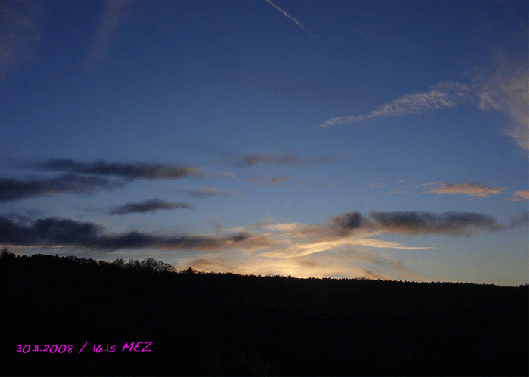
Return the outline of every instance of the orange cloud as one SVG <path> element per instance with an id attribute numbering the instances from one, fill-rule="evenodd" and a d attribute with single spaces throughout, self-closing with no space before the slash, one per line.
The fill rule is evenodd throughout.
<path id="1" fill-rule="evenodd" d="M 440 187 L 431 189 L 430 191 L 424 191 L 427 193 L 450 194 L 464 194 L 474 196 L 487 197 L 492 194 L 499 194 L 507 188 L 503 187 L 487 187 L 482 184 L 478 184 L 473 182 L 465 182 L 458 184 L 446 184 Z"/>
<path id="2" fill-rule="evenodd" d="M 529 200 L 529 190 L 518 190 L 520 191 L 516 191 L 511 197 L 511 199 L 512 201 L 516 201 Z"/>

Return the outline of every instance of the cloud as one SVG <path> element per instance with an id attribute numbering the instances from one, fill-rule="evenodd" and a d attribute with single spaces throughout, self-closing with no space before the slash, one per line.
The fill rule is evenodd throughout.
<path id="1" fill-rule="evenodd" d="M 146 201 L 142 203 L 131 203 L 115 207 L 112 211 L 109 212 L 110 215 L 124 215 L 134 213 L 141 213 L 154 212 L 160 210 L 165 210 L 183 208 L 192 208 L 189 204 L 181 202 L 180 203 L 170 202 L 165 201 L 157 199 L 152 199 Z"/>
<path id="2" fill-rule="evenodd" d="M 194 175 L 201 175 L 201 169 L 157 164 L 133 163 L 135 164 L 107 163 L 101 159 L 91 163 L 76 162 L 71 159 L 50 159 L 46 162 L 41 164 L 37 164 L 36 167 L 43 170 L 58 171 L 66 171 L 83 174 L 108 175 L 119 177 L 132 180 L 135 179 L 176 179 Z"/>
<path id="3" fill-rule="evenodd" d="M 264 164 L 264 163 L 276 166 L 287 166 L 304 167 L 335 160 L 337 157 L 322 157 L 311 159 L 306 159 L 300 158 L 284 153 L 270 153 L 268 154 L 244 154 L 239 159 L 235 166 L 244 168 L 253 166 L 259 164 Z"/>
<path id="4" fill-rule="evenodd" d="M 215 273 L 224 272 L 233 272 L 237 267 L 231 264 L 218 259 L 210 258 L 201 258 L 191 261 L 188 265 L 195 270 L 199 271 L 208 272 L 217 272 Z"/>
<path id="5" fill-rule="evenodd" d="M 511 199 L 512 201 L 516 201 L 529 200 L 529 190 L 518 190 L 520 191 L 516 191 L 511 197 Z"/>
<path id="6" fill-rule="evenodd" d="M 251 181 L 263 181 L 269 185 L 274 186 L 278 184 L 278 183 L 292 181 L 292 177 L 286 176 L 275 176 L 271 178 L 263 177 L 258 177 L 250 178 Z"/>
<path id="7" fill-rule="evenodd" d="M 342 235 L 346 235 L 350 233 L 356 229 L 368 226 L 371 224 L 370 220 L 364 217 L 358 212 L 351 212 L 331 218 L 332 227 L 337 229 L 337 234 Z"/>
<path id="8" fill-rule="evenodd" d="M 308 30 L 297 20 L 291 16 L 284 10 L 282 9 L 271 1 L 270 0 L 266 0 L 267 4 L 268 3 L 280 12 L 283 13 L 284 16 L 290 19 L 295 23 L 302 29 L 308 33 L 312 35 L 314 35 L 313 33 Z"/>
<path id="9" fill-rule="evenodd" d="M 518 228 L 519 227 L 523 227 L 527 228 L 529 225 L 529 211 L 526 211 L 520 215 L 511 219 L 510 223 L 508 227 L 510 229 Z"/>
<path id="10" fill-rule="evenodd" d="M 265 232 L 262 236 L 271 242 L 269 246 L 274 246 L 269 250 L 260 254 L 270 258 L 295 258 L 340 249 L 355 250 L 350 247 L 361 247 L 395 249 L 429 249 L 429 247 L 413 247 L 398 243 L 379 240 L 373 237 L 381 233 L 390 233 L 410 235 L 440 235 L 451 236 L 470 235 L 480 230 L 490 232 L 503 231 L 522 226 L 527 222 L 527 214 L 523 214 L 506 225 L 499 223 L 491 216 L 472 212 L 446 212 L 438 214 L 424 212 L 404 211 L 382 212 L 371 212 L 367 217 L 356 211 L 333 216 L 326 224 L 300 224 L 296 223 L 276 224 L 253 224 L 250 228 L 255 231 Z M 372 263 L 378 263 L 373 258 Z"/>
<path id="11" fill-rule="evenodd" d="M 399 233 L 410 235 L 437 234 L 446 235 L 468 235 L 477 230 L 484 230 L 492 232 L 510 229 L 513 225 L 504 225 L 496 221 L 492 216 L 477 213 L 467 212 L 446 212 L 438 214 L 426 212 L 404 211 L 394 211 L 390 212 L 374 211 L 367 218 L 356 211 L 339 215 L 330 219 L 330 225 L 326 227 L 332 231 L 331 236 L 344 237 L 357 234 L 360 232 L 376 232 Z"/>
<path id="12" fill-rule="evenodd" d="M 57 246 L 72 245 L 85 246 L 89 245 L 98 238 L 98 234 L 102 228 L 92 223 L 82 223 L 70 220 L 63 220 L 51 218 L 43 219 L 38 219 L 31 224 L 27 223 L 21 223 L 6 217 L 0 216 L 0 243 L 6 244 L 23 245 L 31 246 L 39 244 L 46 245 L 59 245 Z"/>
<path id="13" fill-rule="evenodd" d="M 104 3 L 104 9 L 99 21 L 94 40 L 91 48 L 88 54 L 90 65 L 96 65 L 108 57 L 109 52 L 112 40 L 129 15 L 132 2 L 131 0 L 106 0 Z"/>
<path id="14" fill-rule="evenodd" d="M 379 106 L 377 110 L 367 114 L 331 118 L 315 128 L 325 128 L 340 124 L 354 123 L 379 118 L 424 113 L 431 110 L 454 107 L 459 105 L 472 103 L 483 111 L 499 111 L 503 113 L 510 119 L 511 123 L 502 128 L 502 134 L 511 138 L 523 151 L 529 151 L 529 90 L 529 69 L 526 61 L 519 61 L 512 59 L 508 59 L 503 51 L 497 48 L 495 62 L 486 68 L 476 68 L 477 74 L 471 79 L 471 85 L 452 81 L 443 81 L 431 87 L 429 91 L 405 95 L 393 101 Z"/>
<path id="15" fill-rule="evenodd" d="M 101 188 L 106 189 L 113 189 L 123 186 L 119 182 L 115 182 L 105 178 L 97 177 L 89 177 L 72 174 L 67 174 L 62 176 L 53 178 L 30 179 L 25 181 L 16 179 L 10 179 L 0 178 L 0 201 L 12 201 L 30 197 L 63 193 L 91 193 L 93 190 Z"/>
<path id="16" fill-rule="evenodd" d="M 477 229 L 484 229 L 490 232 L 501 230 L 503 228 L 492 216 L 475 213 L 461 212 L 447 212 L 439 214 L 435 214 L 426 212 L 371 212 L 371 217 L 374 221 L 374 228 L 380 231 L 394 233 L 401 233 L 410 235 L 431 234 L 461 235 L 468 234 Z"/>
<path id="17" fill-rule="evenodd" d="M 275 250 L 261 253 L 261 255 L 273 258 L 294 258 L 336 249 L 346 246 L 361 246 L 375 248 L 404 249 L 431 249 L 428 247 L 412 247 L 393 242 L 388 242 L 370 238 L 341 238 L 327 241 L 308 242 L 294 245 L 283 248 L 279 248 Z M 358 254 L 359 259 L 372 263 L 383 263 L 382 261 L 378 261 L 368 254 Z M 397 264 L 392 262 L 395 267 Z"/>
<path id="18" fill-rule="evenodd" d="M 495 63 L 489 69 L 479 69 L 478 75 L 474 77 L 473 82 L 478 98 L 478 106 L 480 110 L 487 111 L 493 110 L 502 112 L 509 117 L 512 123 L 506 126 L 502 129 L 502 133 L 506 136 L 511 137 L 520 148 L 529 152 L 529 141 L 528 137 L 529 129 L 529 70 L 527 62 L 520 62 L 508 59 L 505 54 L 501 50 L 497 49 Z"/>
<path id="19" fill-rule="evenodd" d="M 215 196 L 232 196 L 236 193 L 232 192 L 223 192 L 211 187 L 207 188 L 197 189 L 178 189 L 178 191 L 182 192 L 190 196 L 197 198 L 201 198 Z"/>
<path id="20" fill-rule="evenodd" d="M 338 157 L 336 156 L 324 156 L 313 158 L 308 158 L 298 157 L 288 153 L 238 153 L 220 148 L 216 146 L 215 147 L 199 143 L 188 141 L 177 143 L 184 148 L 193 148 L 200 149 L 210 154 L 215 155 L 217 159 L 239 168 L 248 168 L 260 164 L 266 164 L 276 166 L 308 167 L 319 164 L 335 161 Z M 226 173 L 228 175 L 233 176 L 232 174 Z"/>
<path id="21" fill-rule="evenodd" d="M 248 233 L 239 233 L 221 237 L 191 236 L 171 236 L 155 235 L 136 231 L 119 234 L 102 234 L 104 228 L 91 222 L 80 222 L 72 220 L 52 218 L 38 219 L 31 223 L 27 222 L 21 223 L 10 217 L 0 216 L 0 244 L 6 244 L 30 246 L 54 246 L 83 247 L 93 249 L 114 251 L 120 249 L 140 249 L 148 247 L 158 247 L 166 249 L 189 249 L 198 250 L 209 249 L 218 250 L 224 248 L 243 248 L 254 249 L 270 244 L 260 236 L 254 236 Z"/>
<path id="22" fill-rule="evenodd" d="M 345 254 L 342 258 L 334 259 L 319 258 L 318 260 L 302 258 L 284 259 L 280 259 L 258 258 L 247 261 L 232 263 L 220 260 L 216 258 L 202 258 L 191 262 L 190 265 L 200 271 L 227 272 L 229 271 L 241 274 L 277 275 L 284 276 L 290 275 L 300 278 L 305 278 L 314 277 L 321 278 L 330 276 L 337 277 L 357 278 L 361 277 L 373 279 L 389 280 L 391 277 L 387 275 L 371 271 L 362 267 L 351 265 L 347 262 L 353 262 L 351 255 L 345 256 Z"/>
<path id="23" fill-rule="evenodd" d="M 474 196 L 487 197 L 492 194 L 499 194 L 507 188 L 503 187 L 487 187 L 482 184 L 471 182 L 466 182 L 457 184 L 456 183 L 448 184 L 444 184 L 442 187 L 434 188 L 428 191 L 423 191 L 426 193 L 451 194 L 464 194 Z"/>
<path id="24" fill-rule="evenodd" d="M 429 110 L 454 107 L 460 104 L 467 103 L 475 99 L 475 93 L 469 85 L 450 81 L 445 81 L 431 87 L 429 91 L 406 95 L 388 103 L 382 105 L 376 110 L 367 114 L 332 118 L 316 127 L 325 128 L 338 124 L 349 123 L 354 123 L 376 118 L 406 115 L 423 113 Z"/>
<path id="25" fill-rule="evenodd" d="M 42 38 L 42 32 L 39 23 L 43 13 L 43 4 L 39 1 L 17 1 L 13 0 L 0 2 L 0 79 L 4 79 L 10 71 L 15 71 L 19 66 L 21 61 L 31 59 L 34 53 L 35 46 Z"/>

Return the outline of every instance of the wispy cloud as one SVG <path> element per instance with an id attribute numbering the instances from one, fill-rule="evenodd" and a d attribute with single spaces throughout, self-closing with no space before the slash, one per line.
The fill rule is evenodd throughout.
<path id="1" fill-rule="evenodd" d="M 98 64 L 108 57 L 109 52 L 112 40 L 129 15 L 132 2 L 132 0 L 105 0 L 103 13 L 100 17 L 98 26 L 92 46 L 88 54 L 89 61 L 89 65 L 93 66 Z"/>
<path id="2" fill-rule="evenodd" d="M 249 179 L 252 181 L 259 181 L 264 182 L 269 185 L 274 186 L 282 182 L 288 182 L 293 180 L 293 178 L 288 176 L 275 176 L 271 178 L 269 177 L 254 177 Z"/>
<path id="3" fill-rule="evenodd" d="M 253 177 L 248 180 L 255 182 L 262 182 L 270 186 L 275 186 L 281 183 L 292 182 L 304 186 L 309 186 L 318 185 L 322 183 L 317 181 L 303 180 L 297 180 L 290 176 L 274 176 L 272 177 Z"/>
<path id="4" fill-rule="evenodd" d="M 184 208 L 192 208 L 188 203 L 180 202 L 169 202 L 157 199 L 152 199 L 141 203 L 130 203 L 123 205 L 114 207 L 109 213 L 111 215 L 124 215 L 134 213 L 141 213 L 154 212 L 160 210 L 168 210 Z"/>
<path id="5" fill-rule="evenodd" d="M 291 16 L 283 9 L 278 6 L 271 1 L 270 0 L 266 0 L 267 4 L 268 3 L 280 12 L 284 14 L 283 15 L 291 20 L 302 29 L 308 33 L 312 35 L 314 35 L 313 33 L 308 30 L 297 20 Z"/>
<path id="6" fill-rule="evenodd" d="M 284 166 L 305 167 L 337 160 L 336 156 L 314 158 L 310 159 L 297 157 L 286 153 L 269 153 L 267 154 L 243 154 L 238 160 L 236 164 L 237 167 L 250 167 L 259 164 L 268 164 L 276 166 Z"/>
<path id="7" fill-rule="evenodd" d="M 0 201 L 13 201 L 30 197 L 63 193 L 74 193 L 81 194 L 90 193 L 97 189 L 112 189 L 122 187 L 122 183 L 99 177 L 90 177 L 73 174 L 67 174 L 59 177 L 34 179 L 26 180 L 0 178 Z"/>
<path id="8" fill-rule="evenodd" d="M 231 191 L 227 192 L 221 191 L 215 188 L 211 187 L 205 187 L 207 188 L 194 189 L 186 188 L 182 188 L 176 189 L 180 192 L 182 192 L 189 196 L 197 198 L 200 198 L 216 196 L 231 196 L 235 195 L 235 192 Z"/>
<path id="9" fill-rule="evenodd" d="M 478 105 L 481 110 L 486 111 L 494 110 L 502 112 L 508 116 L 512 123 L 503 127 L 502 131 L 505 136 L 511 137 L 520 148 L 529 152 L 529 141 L 528 137 L 529 131 L 529 68 L 526 61 L 522 62 L 515 61 L 508 59 L 502 51 L 497 48 L 495 62 L 491 67 L 484 69 L 478 69 L 478 73 L 473 79 L 473 85 L 476 91 L 478 98 Z"/>
<path id="10" fill-rule="evenodd" d="M 132 180 L 135 179 L 173 179 L 202 174 L 199 168 L 180 167 L 168 165 L 137 163 L 132 164 L 110 163 L 100 160 L 91 163 L 77 162 L 71 159 L 49 159 L 47 162 L 33 165 L 35 167 L 43 170 L 54 171 L 65 171 L 82 174 L 103 175 L 108 175 Z"/>
<path id="11" fill-rule="evenodd" d="M 492 194 L 499 194 L 507 188 L 503 187 L 488 187 L 482 184 L 471 182 L 466 182 L 462 183 L 443 184 L 441 187 L 433 188 L 427 191 L 423 191 L 426 193 L 449 194 L 463 194 L 473 196 L 487 197 Z"/>
<path id="12" fill-rule="evenodd" d="M 529 151 L 529 142 L 528 138 L 529 130 L 529 69 L 526 61 L 521 62 L 508 59 L 503 52 L 498 50 L 495 63 L 486 68 L 477 68 L 470 85 L 452 81 L 443 81 L 431 87 L 429 91 L 405 95 L 393 101 L 379 106 L 376 110 L 366 114 L 345 116 L 332 118 L 315 127 L 326 128 L 340 124 L 356 123 L 372 119 L 423 113 L 444 108 L 451 108 L 459 105 L 472 103 L 483 111 L 499 111 L 503 113 L 510 119 L 512 123 L 502 128 L 502 133 L 506 136 L 511 137 L 522 150 Z"/>
<path id="13" fill-rule="evenodd" d="M 22 60 L 28 60 L 32 58 L 36 44 L 42 39 L 42 32 L 39 23 L 42 17 L 44 8 L 41 1 L 14 1 L 0 1 L 0 79 L 4 79 L 10 71 L 15 71 L 19 66 Z"/>
<path id="14" fill-rule="evenodd" d="M 310 242 L 302 243 L 268 252 L 260 253 L 265 256 L 275 258 L 293 258 L 331 250 L 346 246 L 362 246 L 375 248 L 396 249 L 431 249 L 428 247 L 412 247 L 393 242 L 388 242 L 370 238 L 360 238 L 356 239 L 342 238 L 330 241 Z M 378 262 L 367 254 L 362 254 L 362 259 L 369 262 L 373 263 Z"/>
<path id="15" fill-rule="evenodd" d="M 454 107 L 460 104 L 469 102 L 475 98 L 474 92 L 469 85 L 450 81 L 441 82 L 431 87 L 429 91 L 406 95 L 388 103 L 382 105 L 376 110 L 370 113 L 362 115 L 355 115 L 332 118 L 316 127 L 324 128 L 345 123 L 354 123 L 376 118 L 398 116 L 412 114 L 419 114 L 430 110 Z"/>

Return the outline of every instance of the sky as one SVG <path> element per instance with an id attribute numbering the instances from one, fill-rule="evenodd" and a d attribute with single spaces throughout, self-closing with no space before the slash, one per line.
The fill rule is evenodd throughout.
<path id="1" fill-rule="evenodd" d="M 159 1 L 120 0 L 88 1 L 13 1 L 0 4 L 0 245 L 17 254 L 72 255 L 106 261 L 155 258 L 181 269 L 263 275 L 461 282 L 506 285 L 528 284 L 529 117 L 528 70 L 528 6 L 526 1 L 321 0 Z"/>

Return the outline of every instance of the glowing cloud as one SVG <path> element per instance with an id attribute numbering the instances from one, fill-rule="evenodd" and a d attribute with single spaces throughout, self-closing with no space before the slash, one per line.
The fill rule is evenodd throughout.
<path id="1" fill-rule="evenodd" d="M 293 258 L 336 249 L 345 246 L 362 246 L 378 248 L 403 249 L 429 249 L 429 247 L 410 247 L 393 242 L 389 242 L 368 238 L 364 238 L 354 239 L 348 238 L 346 239 L 338 239 L 333 241 L 311 242 L 296 245 L 268 252 L 261 253 L 261 255 L 273 258 Z M 367 255 L 363 255 L 363 259 L 369 262 L 375 262 L 375 260 L 370 257 Z"/>
<path id="2" fill-rule="evenodd" d="M 529 200 L 529 190 L 518 190 L 520 191 L 516 191 L 511 197 L 511 199 L 512 201 L 516 201 Z"/>
<path id="3" fill-rule="evenodd" d="M 473 182 L 465 182 L 458 184 L 455 183 L 451 184 L 446 184 L 440 187 L 425 191 L 426 193 L 449 194 L 464 194 L 474 196 L 487 197 L 492 194 L 499 194 L 507 188 L 503 187 L 487 187 L 482 184 L 478 184 Z"/>

